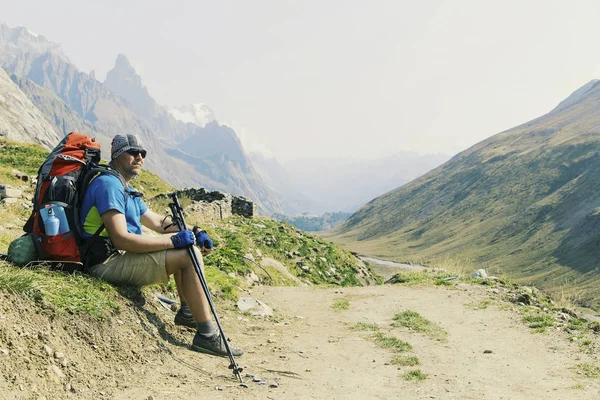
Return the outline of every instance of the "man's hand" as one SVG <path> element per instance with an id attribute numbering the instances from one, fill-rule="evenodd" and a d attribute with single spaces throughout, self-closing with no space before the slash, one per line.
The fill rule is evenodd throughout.
<path id="1" fill-rule="evenodd" d="M 207 255 L 212 251 L 213 247 L 213 242 L 205 230 L 200 230 L 199 226 L 194 226 L 193 231 L 195 235 L 196 239 L 196 243 L 200 246 L 201 252 L 203 255 Z"/>
<path id="2" fill-rule="evenodd" d="M 187 247 L 192 246 L 195 242 L 195 237 L 193 232 L 189 230 L 183 230 L 172 236 L 171 235 L 171 240 L 175 248 L 178 249 Z"/>

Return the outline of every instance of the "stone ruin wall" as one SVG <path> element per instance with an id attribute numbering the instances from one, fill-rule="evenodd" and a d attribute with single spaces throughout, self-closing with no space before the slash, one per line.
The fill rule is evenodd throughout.
<path id="1" fill-rule="evenodd" d="M 248 218 L 254 218 L 257 214 L 256 205 L 250 200 L 241 196 L 236 196 L 219 191 L 209 191 L 203 188 L 186 188 L 176 192 L 178 196 L 185 196 L 190 198 L 194 203 L 185 209 L 199 215 L 205 221 L 212 221 L 219 220 L 230 217 L 233 215 L 239 215 Z M 167 198 L 167 195 L 162 194 L 155 197 L 155 199 Z"/>

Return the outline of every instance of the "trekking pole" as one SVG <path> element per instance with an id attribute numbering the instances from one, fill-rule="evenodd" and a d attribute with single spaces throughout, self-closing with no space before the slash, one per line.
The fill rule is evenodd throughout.
<path id="1" fill-rule="evenodd" d="M 231 350 L 228 342 L 221 325 L 213 303 L 209 289 L 204 276 L 201 271 L 197 255 L 191 246 L 187 248 L 190 257 L 194 266 L 195 271 L 199 279 L 217 325 L 222 339 L 226 348 L 230 362 L 229 369 L 232 369 L 234 373 L 243 385 L 243 381 L 241 375 L 243 368 L 238 367 Z M 169 194 L 173 202 L 169 204 L 169 206 L 173 214 L 173 221 L 181 231 L 187 229 L 183 214 L 183 210 L 178 200 L 176 192 Z"/>

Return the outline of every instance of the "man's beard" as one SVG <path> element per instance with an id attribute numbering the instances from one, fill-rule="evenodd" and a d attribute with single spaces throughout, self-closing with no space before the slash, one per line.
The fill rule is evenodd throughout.
<path id="1" fill-rule="evenodd" d="M 131 176 L 130 180 L 135 180 L 141 172 L 143 167 L 141 166 L 139 166 L 139 169 L 136 169 L 134 165 L 130 171 L 130 176 Z"/>

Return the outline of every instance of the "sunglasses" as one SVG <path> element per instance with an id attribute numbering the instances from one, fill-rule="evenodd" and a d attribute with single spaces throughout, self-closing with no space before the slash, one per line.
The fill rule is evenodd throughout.
<path id="1" fill-rule="evenodd" d="M 127 153 L 134 157 L 137 157 L 140 153 L 143 159 L 144 158 L 146 157 L 146 151 L 144 150 L 128 150 Z"/>

